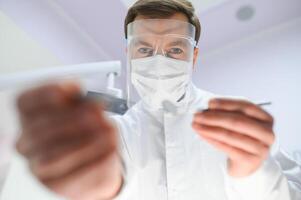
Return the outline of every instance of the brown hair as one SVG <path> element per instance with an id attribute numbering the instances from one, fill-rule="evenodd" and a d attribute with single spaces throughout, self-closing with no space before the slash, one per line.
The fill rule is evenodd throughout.
<path id="1" fill-rule="evenodd" d="M 192 3 L 187 0 L 138 0 L 128 11 L 124 24 L 125 36 L 127 39 L 127 25 L 135 20 L 135 19 L 138 15 L 145 16 L 151 18 L 164 18 L 172 16 L 174 14 L 179 13 L 183 13 L 188 19 L 189 23 L 190 23 L 195 26 L 196 30 L 195 36 L 195 40 L 198 42 L 200 37 L 201 31 L 201 26 L 198 18 L 195 13 L 195 10 L 192 4 Z"/>

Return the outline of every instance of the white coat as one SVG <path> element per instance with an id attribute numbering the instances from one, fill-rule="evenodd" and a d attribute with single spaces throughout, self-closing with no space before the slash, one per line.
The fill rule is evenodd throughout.
<path id="1" fill-rule="evenodd" d="M 124 116 L 116 116 L 113 118 L 117 124 L 119 131 L 122 155 L 125 169 L 124 178 L 124 184 L 119 196 L 115 199 L 128 200 L 245 200 L 301 200 L 301 166 L 281 152 L 277 150 L 273 156 L 266 160 L 262 167 L 249 177 L 237 179 L 228 176 L 225 168 L 226 155 L 212 147 L 199 137 L 191 126 L 193 113 L 187 113 L 179 115 L 172 115 L 161 111 L 153 112 L 149 112 L 141 102 L 132 107 Z M 212 94 L 198 89 L 192 86 L 192 94 L 189 103 L 189 109 L 194 110 L 201 108 L 207 108 L 209 99 L 216 96 Z"/>
<path id="2" fill-rule="evenodd" d="M 226 156 L 221 152 L 216 150 L 200 138 L 191 127 L 193 113 L 174 116 L 161 113 L 149 113 L 139 102 L 123 116 L 114 116 L 113 118 L 118 125 L 122 158 L 124 162 L 124 183 L 121 191 L 116 199 L 121 200 L 242 200 L 301 200 L 301 166 L 277 149 L 272 157 L 256 172 L 249 177 L 241 179 L 234 179 L 228 176 L 225 169 Z M 25 160 L 17 154 L 14 159 L 0 198 L 2 200 L 17 200 L 21 199 L 36 200 L 54 200 L 63 199 L 45 189 L 29 171 Z M 191 111 L 201 108 L 207 108 L 208 100 L 216 95 L 194 88 L 189 106 Z"/>

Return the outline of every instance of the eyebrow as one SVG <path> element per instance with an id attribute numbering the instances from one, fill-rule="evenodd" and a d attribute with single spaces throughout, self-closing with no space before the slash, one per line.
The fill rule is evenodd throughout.
<path id="1" fill-rule="evenodd" d="M 177 41 L 173 41 L 169 43 L 166 44 L 172 46 L 180 45 L 187 46 L 185 42 L 179 40 Z"/>
<path id="2" fill-rule="evenodd" d="M 154 46 L 149 43 L 141 40 L 137 40 L 139 41 L 135 41 L 134 45 L 142 45 L 150 47 Z"/>

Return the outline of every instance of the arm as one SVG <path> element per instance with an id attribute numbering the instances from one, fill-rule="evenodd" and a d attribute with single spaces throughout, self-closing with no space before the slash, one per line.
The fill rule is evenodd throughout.
<path id="1" fill-rule="evenodd" d="M 0 194 L 1 194 L 9 169 L 10 164 L 10 160 L 12 152 L 13 141 L 13 137 L 8 135 L 0 135 Z"/>
<path id="2" fill-rule="evenodd" d="M 209 110 L 196 114 L 194 119 L 193 126 L 200 136 L 216 148 L 226 153 L 228 157 L 227 168 L 224 174 L 225 177 L 226 191 L 230 200 L 249 200 L 253 199 L 260 200 L 289 200 L 294 195 L 289 192 L 298 191 L 295 186 L 292 187 L 287 179 L 288 177 L 282 172 L 281 167 L 274 157 L 269 156 L 270 149 L 275 139 L 273 128 L 273 117 L 257 106 L 247 101 L 226 99 L 216 99 L 209 102 Z M 298 179 L 299 173 L 294 171 L 294 175 L 288 178 Z M 296 192 L 296 198 L 299 199 Z"/>
<path id="3" fill-rule="evenodd" d="M 301 160 L 298 161 L 288 154 L 283 150 L 281 148 L 277 148 L 277 150 L 273 155 L 274 159 L 281 169 L 283 175 L 286 177 L 291 197 L 292 200 L 297 200 L 301 199 Z"/>
<path id="4" fill-rule="evenodd" d="M 118 131 L 118 138 L 119 154 L 121 158 L 122 162 L 122 168 L 123 182 L 120 190 L 118 194 L 113 200 L 132 199 L 132 197 L 133 193 L 137 190 L 137 184 L 138 184 L 137 180 L 137 176 L 135 176 L 135 171 L 136 171 L 133 165 L 133 161 L 128 147 L 129 143 L 127 135 L 128 131 L 129 133 L 129 128 L 125 122 L 124 121 L 123 117 L 116 115 L 112 117 L 112 121 Z M 135 140 L 129 140 L 133 142 Z"/>
<path id="5" fill-rule="evenodd" d="M 65 85 L 50 85 L 44 86 L 27 91 L 20 96 L 18 100 L 18 107 L 22 129 L 22 133 L 17 142 L 17 149 L 27 160 L 31 171 L 37 178 L 42 183 L 49 189 L 62 196 L 71 199 L 80 199 L 84 200 L 99 199 L 110 199 L 116 196 L 122 184 L 122 180 L 120 162 L 120 158 L 117 151 L 116 130 L 106 118 L 98 103 L 87 100 L 80 99 L 81 92 L 78 86 L 74 84 L 69 84 Z"/>
<path id="6" fill-rule="evenodd" d="M 224 173 L 225 178 L 226 192 L 229 200 L 249 200 L 253 199 L 262 200 L 299 200 L 301 192 L 300 187 L 300 180 L 299 183 L 299 190 L 298 187 L 298 183 L 294 182 L 290 182 L 289 178 L 298 179 L 298 175 L 295 171 L 291 173 L 291 177 L 287 177 L 281 167 L 277 161 L 274 157 L 269 157 L 257 171 L 247 177 L 241 178 L 234 178 L 230 176 L 226 173 Z M 298 167 L 296 164 L 294 168 Z M 299 168 L 300 171 L 300 165 Z"/>

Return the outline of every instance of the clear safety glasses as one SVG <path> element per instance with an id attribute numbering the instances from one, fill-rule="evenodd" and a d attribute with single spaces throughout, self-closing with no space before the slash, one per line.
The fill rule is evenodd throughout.
<path id="1" fill-rule="evenodd" d="M 147 19 L 145 20 L 138 20 L 133 22 L 128 25 L 127 39 L 128 59 L 130 60 L 142 58 L 151 57 L 157 55 L 161 55 L 169 58 L 186 61 L 191 61 L 193 58 L 194 48 L 196 47 L 195 34 L 195 28 L 192 24 L 182 21 L 177 20 L 161 19 Z"/>
<path id="2" fill-rule="evenodd" d="M 169 58 L 186 61 L 190 61 L 193 57 L 193 55 L 195 44 L 194 40 L 178 35 L 172 35 L 170 34 L 161 36 L 149 34 L 150 35 L 137 36 L 132 38 L 128 46 L 130 57 L 131 60 L 136 59 L 150 57 L 157 55 L 161 55 Z"/>

